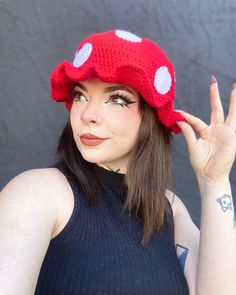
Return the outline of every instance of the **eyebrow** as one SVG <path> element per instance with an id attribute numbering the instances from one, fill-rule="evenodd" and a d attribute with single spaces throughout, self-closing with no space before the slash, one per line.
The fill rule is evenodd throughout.
<path id="1" fill-rule="evenodd" d="M 104 93 L 107 93 L 118 90 L 124 90 L 134 95 L 134 94 L 130 89 L 125 86 L 121 85 L 112 85 L 114 86 L 109 86 L 104 89 Z M 87 88 L 79 82 L 78 82 L 74 85 L 79 87 L 83 90 L 87 92 Z"/>

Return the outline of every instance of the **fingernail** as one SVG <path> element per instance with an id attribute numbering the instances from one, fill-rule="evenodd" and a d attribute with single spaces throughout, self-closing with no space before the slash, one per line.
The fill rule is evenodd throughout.
<path id="1" fill-rule="evenodd" d="M 234 82 L 233 87 L 233 89 L 236 89 L 236 82 Z"/>
<path id="2" fill-rule="evenodd" d="M 212 83 L 217 83 L 216 77 L 214 75 L 211 77 Z"/>
<path id="3" fill-rule="evenodd" d="M 184 112 L 186 111 L 179 109 L 174 110 L 177 112 Z"/>

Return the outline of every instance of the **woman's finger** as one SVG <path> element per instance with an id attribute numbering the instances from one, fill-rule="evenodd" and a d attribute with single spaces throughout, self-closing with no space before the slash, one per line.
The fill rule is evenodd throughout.
<path id="1" fill-rule="evenodd" d="M 210 95 L 211 113 L 211 124 L 215 125 L 218 124 L 223 124 L 224 122 L 224 113 L 221 101 L 217 82 L 215 76 L 212 76 L 212 82 L 210 88 Z"/>
<path id="2" fill-rule="evenodd" d="M 176 123 L 178 125 L 182 132 L 184 136 L 187 143 L 188 149 L 192 149 L 191 148 L 197 141 L 197 139 L 194 132 L 193 128 L 187 123 L 182 121 L 180 121 Z"/>
<path id="3" fill-rule="evenodd" d="M 236 130 L 236 83 L 234 83 L 234 85 L 233 89 L 231 93 L 230 99 L 230 103 L 228 115 L 225 122 L 233 131 L 234 133 Z"/>
<path id="4" fill-rule="evenodd" d="M 196 132 L 200 134 L 201 132 L 207 128 L 208 128 L 208 125 L 203 121 L 197 117 L 194 116 L 190 114 L 185 112 L 181 112 L 181 116 L 182 114 L 187 121 L 193 128 Z"/>

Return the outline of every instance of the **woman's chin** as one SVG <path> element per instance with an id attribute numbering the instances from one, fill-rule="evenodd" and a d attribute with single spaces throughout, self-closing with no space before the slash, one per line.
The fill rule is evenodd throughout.
<path id="1" fill-rule="evenodd" d="M 93 155 L 85 153 L 81 154 L 84 159 L 88 162 L 93 163 L 97 163 L 102 162 L 107 159 L 103 159 L 105 158 L 97 155 Z"/>

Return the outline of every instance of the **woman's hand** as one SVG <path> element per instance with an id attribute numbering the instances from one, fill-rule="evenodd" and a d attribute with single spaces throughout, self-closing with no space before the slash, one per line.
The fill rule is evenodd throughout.
<path id="1" fill-rule="evenodd" d="M 234 88 L 231 94 L 230 101 L 229 111 L 226 119 L 225 120 L 217 83 L 214 76 L 210 88 L 211 116 L 211 120 L 210 125 L 208 125 L 198 118 L 190 114 L 183 112 L 180 113 L 186 118 L 187 122 L 178 122 L 177 124 L 181 129 L 186 140 L 189 152 L 190 160 L 192 166 L 198 178 L 208 181 L 217 181 L 224 180 L 229 177 L 229 174 L 235 158 L 236 146 L 236 86 L 234 83 Z M 199 138 L 197 139 L 194 130 L 199 134 Z"/>

